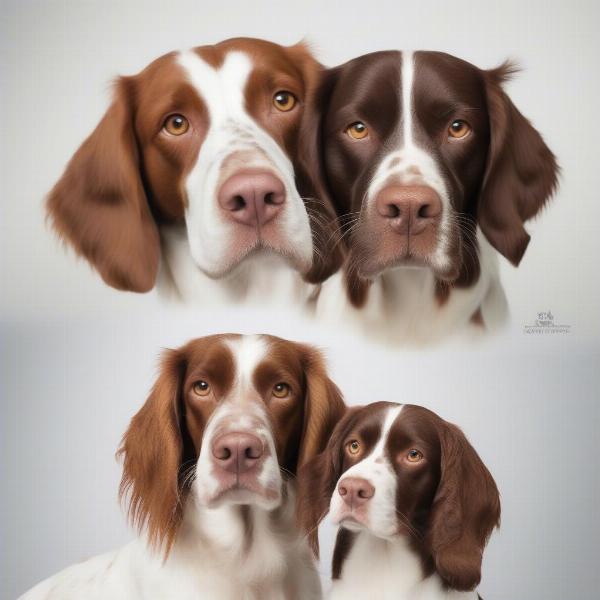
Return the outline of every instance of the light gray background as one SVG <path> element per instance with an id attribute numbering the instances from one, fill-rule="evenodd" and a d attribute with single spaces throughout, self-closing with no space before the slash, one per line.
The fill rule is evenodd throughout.
<path id="1" fill-rule="evenodd" d="M 1 406 L 2 518 L 0 598 L 12 598 L 42 578 L 75 561 L 119 545 L 132 537 L 115 498 L 121 469 L 112 457 L 122 432 L 150 389 L 160 347 L 176 346 L 189 338 L 219 331 L 269 332 L 318 344 L 326 350 L 332 374 L 352 404 L 384 399 L 425 404 L 462 427 L 496 478 L 503 497 L 503 524 L 487 548 L 481 591 L 486 600 L 564 600 L 599 596 L 598 541 L 600 536 L 598 446 L 600 367 L 600 288 L 597 274 L 600 172 L 597 162 L 600 35 L 600 10 L 596 2 L 422 1 L 417 3 L 362 0 L 339 2 L 170 2 L 1 2 L 0 125 Z M 525 70 L 507 89 L 515 102 L 542 132 L 563 166 L 562 186 L 553 204 L 529 227 L 533 240 L 519 270 L 502 263 L 502 273 L 512 312 L 512 324 L 502 336 L 474 346 L 420 351 L 394 351 L 281 314 L 239 310 L 207 313 L 163 310 L 155 294 L 140 296 L 115 292 L 102 284 L 86 264 L 61 248 L 44 224 L 41 201 L 82 139 L 91 131 L 107 106 L 110 79 L 118 73 L 134 73 L 163 52 L 216 41 L 238 35 L 253 35 L 288 44 L 307 36 L 324 63 L 335 64 L 362 53 L 383 48 L 441 49 L 487 68 L 509 56 L 517 58 Z M 568 335 L 525 335 L 522 329 L 546 309 L 572 328 Z M 332 532 L 323 528 L 324 558 L 328 558 Z"/>

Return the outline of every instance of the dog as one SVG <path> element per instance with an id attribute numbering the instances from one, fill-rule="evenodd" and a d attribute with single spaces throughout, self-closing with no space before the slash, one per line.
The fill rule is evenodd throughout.
<path id="1" fill-rule="evenodd" d="M 517 267 L 530 240 L 523 223 L 538 213 L 556 189 L 558 173 L 556 159 L 539 134 L 514 105 L 501 86 L 516 70 L 510 62 L 486 71 L 445 53 L 384 51 L 365 55 L 325 72 L 311 108 L 313 121 L 320 124 L 303 143 L 322 148 L 310 167 L 320 184 L 320 196 L 335 203 L 341 222 L 337 242 L 347 244 L 349 256 L 344 269 L 323 284 L 316 306 L 317 316 L 345 327 L 351 322 L 371 335 L 393 342 L 424 343 L 439 340 L 457 331 L 496 330 L 506 319 L 507 303 L 499 278 L 497 252 Z"/>
<path id="2" fill-rule="evenodd" d="M 321 598 L 320 582 L 305 535 L 296 527 L 296 486 L 294 476 L 298 469 L 324 450 L 332 430 L 345 411 L 340 392 L 327 375 L 321 355 L 315 348 L 269 336 L 218 335 L 194 340 L 179 349 L 164 353 L 160 374 L 145 404 L 133 418 L 118 450 L 125 463 L 120 492 L 128 503 L 130 520 L 136 525 L 141 535 L 125 547 L 70 567 L 46 580 L 22 596 L 23 600 L 163 599 L 192 600 L 311 600 Z"/>
<path id="3" fill-rule="evenodd" d="M 271 299 L 295 300 L 310 295 L 313 283 L 322 281 L 341 265 L 342 254 L 324 249 L 335 217 L 334 209 L 315 198 L 315 184 L 302 165 L 308 162 L 298 146 L 298 132 L 322 67 L 302 43 L 287 48 L 259 39 L 238 38 L 160 57 L 135 76 L 117 78 L 113 102 L 95 130 L 74 155 L 64 173 L 47 198 L 47 212 L 55 231 L 96 269 L 107 284 L 122 291 L 147 292 L 157 285 L 165 294 L 197 305 L 254 299 L 263 303 Z"/>
<path id="4" fill-rule="evenodd" d="M 335 525 L 339 525 L 333 558 L 331 600 L 375 597 L 382 600 L 475 600 L 479 597 L 474 590 L 480 580 L 483 549 L 493 529 L 500 522 L 500 503 L 498 490 L 492 477 L 461 431 L 432 412 L 422 407 L 384 402 L 378 402 L 367 406 L 351 408 L 335 429 L 325 451 L 307 464 L 301 472 L 299 512 L 301 521 L 308 530 L 314 530 L 329 510 Z M 312 536 L 313 549 L 318 553 L 318 542 Z"/>

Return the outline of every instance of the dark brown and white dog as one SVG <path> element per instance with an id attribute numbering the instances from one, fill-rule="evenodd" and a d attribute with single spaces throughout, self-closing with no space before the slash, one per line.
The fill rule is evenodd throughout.
<path id="1" fill-rule="evenodd" d="M 313 529 L 329 510 L 335 524 L 340 524 L 334 552 L 331 599 L 376 598 L 383 600 L 473 600 L 479 598 L 474 589 L 480 580 L 483 549 L 492 530 L 499 524 L 500 514 L 499 496 L 494 480 L 462 432 L 427 409 L 412 405 L 378 402 L 365 407 L 352 408 L 336 428 L 326 450 L 301 471 L 300 515 L 307 528 Z"/>
<path id="2" fill-rule="evenodd" d="M 300 167 L 298 134 L 304 112 L 322 69 L 303 44 L 286 48 L 266 41 L 242 38 L 164 55 L 135 76 L 121 77 L 116 82 L 113 103 L 91 136 L 79 148 L 49 196 L 46 206 L 55 230 L 95 267 L 106 283 L 118 289 L 141 292 L 154 288 L 162 261 L 160 289 L 175 289 L 182 299 L 199 304 L 253 298 L 262 301 L 303 298 L 313 287 L 304 283 L 321 281 L 340 265 L 341 254 L 325 250 L 335 212 L 316 198 L 310 175 Z"/>
<path id="3" fill-rule="evenodd" d="M 161 372 L 146 403 L 132 420 L 120 450 L 125 462 L 120 494 L 128 499 L 130 518 L 147 535 L 118 550 L 73 566 L 43 582 L 24 595 L 23 599 L 80 599 L 275 600 L 320 599 L 320 583 L 307 542 L 296 526 L 294 473 L 301 466 L 324 449 L 336 422 L 343 416 L 344 406 L 336 386 L 329 380 L 320 354 L 314 348 L 269 336 L 221 335 L 198 339 L 164 355 Z"/>
<path id="4" fill-rule="evenodd" d="M 344 274 L 334 276 L 324 284 L 316 311 L 323 317 L 347 324 L 352 321 L 372 334 L 396 341 L 432 341 L 471 324 L 492 329 L 503 321 L 508 309 L 499 278 L 496 251 L 518 266 L 530 239 L 523 224 L 542 208 L 555 189 L 557 178 L 556 160 L 538 133 L 517 109 L 501 87 L 515 69 L 508 62 L 487 72 L 453 56 L 437 52 L 405 52 L 389 51 L 364 55 L 326 73 L 314 106 L 316 120 L 320 119 L 319 140 L 323 155 L 311 167 L 327 185 L 319 195 L 332 197 L 344 222 L 343 235 L 350 251 Z M 314 146 L 314 138 L 304 142 Z"/>

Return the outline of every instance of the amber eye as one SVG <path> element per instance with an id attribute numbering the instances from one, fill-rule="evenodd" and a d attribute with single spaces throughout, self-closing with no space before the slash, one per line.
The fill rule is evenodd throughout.
<path id="1" fill-rule="evenodd" d="M 469 134 L 471 130 L 471 126 L 465 121 L 461 120 L 454 120 L 450 125 L 448 129 L 449 136 L 456 139 L 461 139 L 465 137 Z"/>
<path id="2" fill-rule="evenodd" d="M 211 390 L 210 386 L 207 382 L 203 380 L 198 380 L 193 385 L 193 391 L 195 395 L 202 396 L 208 396 Z"/>
<path id="3" fill-rule="evenodd" d="M 274 386 L 272 392 L 275 397 L 280 398 L 285 398 L 289 396 L 291 391 L 290 387 L 287 383 L 281 382 Z"/>
<path id="4" fill-rule="evenodd" d="M 297 102 L 296 97 L 290 92 L 282 90 L 276 93 L 273 98 L 273 104 L 278 110 L 283 112 L 287 112 L 293 109 Z"/>
<path id="5" fill-rule="evenodd" d="M 423 455 L 420 451 L 415 449 L 411 449 L 408 453 L 407 456 L 407 460 L 410 462 L 415 463 L 420 461 L 423 459 Z"/>
<path id="6" fill-rule="evenodd" d="M 360 443 L 356 440 L 351 440 L 347 445 L 347 449 L 349 453 L 349 454 L 354 455 L 358 454 L 360 450 Z"/>
<path id="7" fill-rule="evenodd" d="M 170 134 L 175 136 L 179 136 L 187 132 L 189 128 L 189 121 L 183 115 L 175 114 L 168 117 L 163 124 L 163 128 Z"/>
<path id="8" fill-rule="evenodd" d="M 362 139 L 368 136 L 368 130 L 367 126 L 363 123 L 358 121 L 347 127 L 346 132 L 350 137 L 356 139 Z"/>

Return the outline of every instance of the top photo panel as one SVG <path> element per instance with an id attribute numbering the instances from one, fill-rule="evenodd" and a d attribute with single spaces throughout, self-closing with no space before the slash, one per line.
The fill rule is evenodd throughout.
<path id="1" fill-rule="evenodd" d="M 177 304 L 201 308 L 228 305 L 281 306 L 333 326 L 352 326 L 371 338 L 397 344 L 434 343 L 455 335 L 486 335 L 498 330 L 507 319 L 509 302 L 504 293 L 499 272 L 501 256 L 517 267 L 531 241 L 524 224 L 543 208 L 557 190 L 559 167 L 542 136 L 513 103 L 502 86 L 517 70 L 509 61 L 487 71 L 442 52 L 389 50 L 365 54 L 333 68 L 324 67 L 304 42 L 287 48 L 264 40 L 239 38 L 158 57 L 138 74 L 119 77 L 114 83 L 113 100 L 100 122 L 75 153 L 45 201 L 50 224 L 60 238 L 93 266 L 106 284 L 119 290 L 142 293 L 157 289 L 167 306 Z"/>

